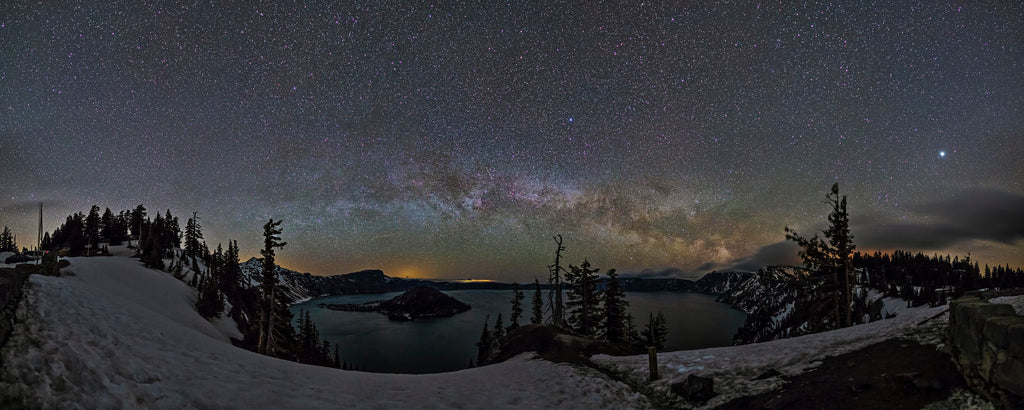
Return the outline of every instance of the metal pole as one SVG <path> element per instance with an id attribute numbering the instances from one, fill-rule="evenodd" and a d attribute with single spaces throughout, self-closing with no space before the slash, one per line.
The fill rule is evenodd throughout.
<path id="1" fill-rule="evenodd" d="M 43 235 L 43 216 L 42 201 L 39 207 L 39 220 L 37 242 L 36 252 L 37 262 L 38 266 L 41 262 L 41 256 L 42 258 L 40 247 L 41 249 L 41 239 Z"/>
<path id="2" fill-rule="evenodd" d="M 657 352 L 655 347 L 648 347 L 649 362 L 650 372 L 650 381 L 655 381 L 659 379 L 657 360 Z"/>

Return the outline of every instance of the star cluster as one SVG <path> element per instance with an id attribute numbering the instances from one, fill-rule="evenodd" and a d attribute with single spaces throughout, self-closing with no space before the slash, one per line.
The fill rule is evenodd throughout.
<path id="1" fill-rule="evenodd" d="M 242 7 L 210 3 L 118 2 L 90 4 L 6 2 L 0 6 L 0 223 L 14 228 L 22 242 L 35 241 L 34 208 L 43 202 L 51 231 L 63 216 L 96 204 L 119 211 L 143 203 L 153 212 L 169 208 L 179 216 L 198 210 L 210 243 L 238 239 L 243 250 L 255 255 L 263 222 L 284 219 L 283 265 L 324 275 L 378 267 L 395 276 L 476 277 L 525 281 L 544 274 L 556 233 L 565 236 L 568 258 L 622 271 L 688 273 L 794 261 L 792 249 L 780 244 L 786 224 L 806 232 L 823 227 L 825 190 L 836 181 L 849 197 L 854 233 L 860 250 L 904 249 L 973 255 L 984 262 L 1024 264 L 1024 160 L 1024 6 L 1012 0 L 987 3 L 859 2 L 792 3 L 718 2 L 695 6 L 673 2 L 527 3 L 489 6 L 400 2 L 289 4 L 268 1 Z"/>

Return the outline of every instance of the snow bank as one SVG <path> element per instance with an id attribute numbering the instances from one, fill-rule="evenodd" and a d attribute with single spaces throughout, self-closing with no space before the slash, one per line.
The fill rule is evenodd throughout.
<path id="1" fill-rule="evenodd" d="M 1008 304 L 1012 306 L 1016 314 L 1024 316 L 1024 295 L 1018 295 L 1016 296 L 1002 296 L 989 299 L 990 304 L 991 303 Z"/>
<path id="2" fill-rule="evenodd" d="M 703 406 L 711 409 L 735 398 L 763 393 L 780 387 L 783 381 L 778 377 L 772 377 L 761 380 L 754 380 L 772 368 L 784 375 L 799 374 L 819 365 L 822 358 L 850 352 L 880 341 L 913 332 L 918 328 L 918 323 L 941 313 L 947 307 L 925 308 L 905 308 L 905 301 L 897 317 L 839 330 L 748 345 L 662 353 L 658 355 L 660 380 L 649 384 L 650 389 L 667 401 L 677 400 L 669 395 L 670 385 L 685 380 L 690 373 L 714 378 L 715 390 L 720 394 Z M 602 355 L 591 359 L 601 367 L 628 378 L 635 385 L 648 385 L 649 370 L 647 356 L 617 357 Z M 930 329 L 944 321 L 945 315 L 921 325 Z M 687 402 L 678 402 L 679 406 L 689 406 Z"/>
<path id="3" fill-rule="evenodd" d="M 55 277 L 32 276 L 18 315 L 22 322 L 0 355 L 5 365 L 0 376 L 0 397 L 19 398 L 42 408 L 342 408 L 647 408 L 649 403 L 622 383 L 612 381 L 597 371 L 546 362 L 525 354 L 501 364 L 449 373 L 426 375 L 400 375 L 365 373 L 309 366 L 259 355 L 231 346 L 225 333 L 233 334 L 231 323 L 212 324 L 197 315 L 192 307 L 195 292 L 167 273 L 144 269 L 137 260 L 115 257 L 70 258 L 73 276 Z"/>

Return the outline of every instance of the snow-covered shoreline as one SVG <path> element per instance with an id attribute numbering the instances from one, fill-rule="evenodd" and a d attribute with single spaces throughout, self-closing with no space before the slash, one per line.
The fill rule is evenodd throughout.
<path id="1" fill-rule="evenodd" d="M 671 384 L 681 382 L 691 374 L 715 378 L 715 390 L 719 394 L 699 408 L 714 408 L 736 398 L 763 393 L 781 387 L 783 382 L 779 377 L 758 377 L 773 369 L 783 375 L 793 375 L 805 372 L 817 366 L 822 358 L 850 352 L 884 340 L 900 337 L 926 338 L 926 342 L 939 343 L 935 329 L 946 323 L 948 315 L 941 315 L 946 306 L 901 309 L 896 317 L 838 330 L 767 342 L 737 346 L 659 353 L 658 360 L 661 379 L 650 384 L 650 389 L 660 396 L 667 397 Z M 648 357 L 644 356 L 619 357 L 600 355 L 591 358 L 598 366 L 627 379 L 634 384 L 645 384 L 649 376 Z"/>
<path id="2" fill-rule="evenodd" d="M 441 374 L 411 375 L 365 373 L 304 365 L 264 356 L 234 347 L 217 327 L 198 316 L 192 306 L 195 291 L 166 273 L 143 268 L 138 261 L 116 256 L 99 258 L 71 258 L 70 275 L 61 277 L 32 276 L 18 314 L 21 322 L 1 353 L 3 362 L 0 396 L 10 399 L 18 397 L 43 408 L 335 408 L 339 407 L 376 408 L 645 408 L 648 403 L 624 384 L 610 380 L 596 371 L 543 361 L 526 354 L 501 364 Z"/>
<path id="3" fill-rule="evenodd" d="M 365 373 L 304 365 L 256 354 L 233 346 L 228 337 L 239 337 L 232 323 L 210 323 L 194 311 L 195 290 L 167 273 L 143 268 L 140 262 L 117 254 L 111 257 L 70 258 L 69 275 L 60 277 L 32 276 L 17 314 L 20 322 L 0 355 L 5 366 L 0 371 L 0 407 L 16 397 L 43 408 L 413 408 L 650 408 L 648 397 L 597 370 L 543 361 L 528 353 L 499 364 L 447 373 L 420 375 Z M 658 354 L 662 379 L 648 385 L 647 355 L 626 357 L 594 356 L 594 364 L 665 402 L 679 400 L 669 396 L 670 385 L 693 373 L 714 377 L 717 396 L 703 406 L 713 407 L 739 397 L 765 392 L 782 386 L 780 377 L 757 377 L 772 369 L 789 376 L 817 367 L 823 357 L 844 354 L 883 340 L 904 337 L 941 345 L 939 334 L 946 323 L 945 306 L 910 308 L 898 301 L 886 301 L 897 317 L 835 331 L 748 345 L 673 352 Z"/>

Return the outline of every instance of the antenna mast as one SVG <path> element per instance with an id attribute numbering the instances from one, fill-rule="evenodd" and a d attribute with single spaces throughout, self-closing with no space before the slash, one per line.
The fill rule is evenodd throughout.
<path id="1" fill-rule="evenodd" d="M 43 236 L 43 205 L 41 201 L 39 208 L 39 218 L 38 231 L 36 252 L 37 254 L 37 264 L 39 264 L 41 259 L 41 253 L 40 255 L 41 247 L 41 240 Z"/>

